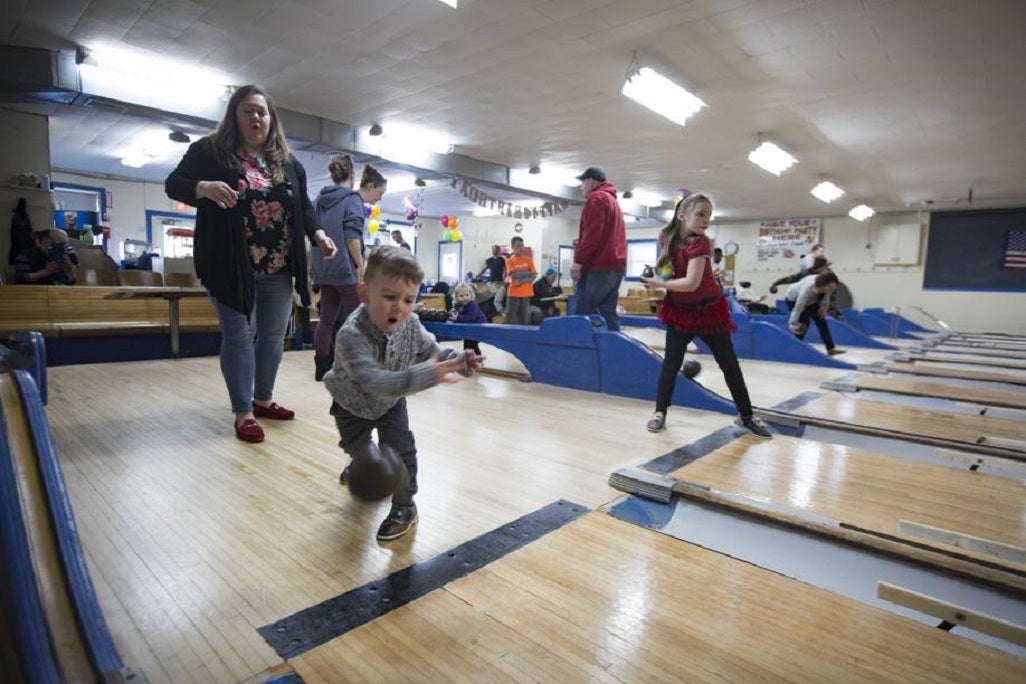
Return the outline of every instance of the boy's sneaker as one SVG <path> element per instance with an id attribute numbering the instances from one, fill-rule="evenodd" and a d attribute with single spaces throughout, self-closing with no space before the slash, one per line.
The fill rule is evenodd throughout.
<path id="1" fill-rule="evenodd" d="M 743 428 L 753 435 L 763 439 L 772 439 L 773 435 L 764 421 L 754 415 L 745 418 L 740 416 L 734 420 L 735 425 Z"/>
<path id="2" fill-rule="evenodd" d="M 393 505 L 387 517 L 381 524 L 377 533 L 377 539 L 380 541 L 388 541 L 396 539 L 406 534 L 417 523 L 418 519 L 417 510 L 415 505 L 405 506 L 397 506 Z"/>

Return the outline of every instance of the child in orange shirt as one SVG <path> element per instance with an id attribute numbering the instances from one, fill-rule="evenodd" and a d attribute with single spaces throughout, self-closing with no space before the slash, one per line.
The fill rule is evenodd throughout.
<path id="1" fill-rule="evenodd" d="M 530 325 L 530 301 L 533 294 L 533 282 L 537 276 L 537 271 L 532 257 L 523 256 L 524 242 L 521 237 L 514 237 L 511 242 L 512 255 L 506 259 L 506 281 L 508 285 L 506 295 L 506 323 L 518 325 Z"/>

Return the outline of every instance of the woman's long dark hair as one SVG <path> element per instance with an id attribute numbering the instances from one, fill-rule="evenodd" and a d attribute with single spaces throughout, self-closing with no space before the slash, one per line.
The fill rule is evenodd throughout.
<path id="1" fill-rule="evenodd" d="M 243 99 L 251 95 L 260 95 L 265 99 L 270 117 L 270 124 L 267 138 L 265 142 L 263 156 L 273 183 L 277 185 L 285 181 L 285 164 L 290 155 L 283 128 L 277 114 L 272 98 L 262 89 L 255 85 L 244 85 L 235 90 L 228 102 L 225 113 L 214 133 L 209 136 L 213 156 L 224 168 L 241 169 L 241 161 L 238 157 L 237 151 L 242 141 L 237 121 L 237 111 Z"/>
<path id="2" fill-rule="evenodd" d="M 689 245 L 694 234 L 686 231 L 682 221 L 679 217 L 681 208 L 688 212 L 695 203 L 705 202 L 712 206 L 712 202 L 707 195 L 699 193 L 693 193 L 681 199 L 674 208 L 673 215 L 669 223 L 661 230 L 658 240 L 662 250 L 656 265 L 658 269 L 666 265 L 672 265 L 672 257 L 676 250 L 684 248 Z"/>

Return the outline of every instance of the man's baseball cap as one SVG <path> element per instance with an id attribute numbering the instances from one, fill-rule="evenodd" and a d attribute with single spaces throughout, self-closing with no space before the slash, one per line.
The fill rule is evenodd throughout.
<path id="1" fill-rule="evenodd" d="M 583 181 L 589 179 L 601 182 L 606 182 L 606 175 L 600 168 L 594 167 L 588 167 L 582 174 L 576 177 L 578 181 Z"/>
<path id="2" fill-rule="evenodd" d="M 556 270 L 554 268 L 550 267 L 545 271 L 544 275 L 547 276 L 545 277 L 551 276 L 556 274 Z"/>

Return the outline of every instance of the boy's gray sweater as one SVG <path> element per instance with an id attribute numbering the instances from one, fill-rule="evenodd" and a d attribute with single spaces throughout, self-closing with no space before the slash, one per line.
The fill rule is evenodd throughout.
<path id="1" fill-rule="evenodd" d="M 354 415 L 371 420 L 378 418 L 395 405 L 400 398 L 434 386 L 437 382 L 435 367 L 430 361 L 436 355 L 440 361 L 459 356 L 456 350 L 440 346 L 433 335 L 426 331 L 415 314 L 410 316 L 389 336 L 382 332 L 371 322 L 366 306 L 362 305 L 348 317 L 336 337 L 333 367 L 322 380 L 335 402 Z"/>

